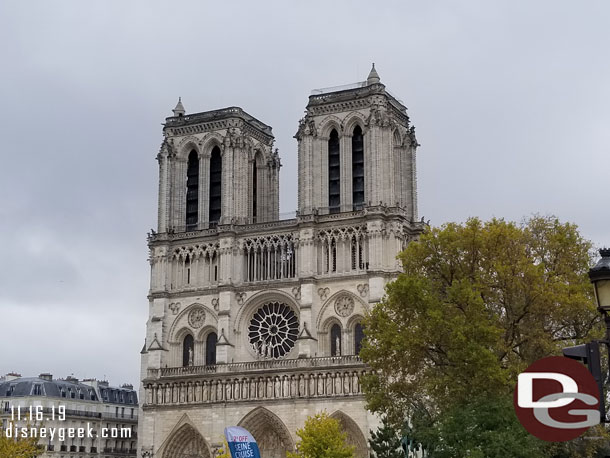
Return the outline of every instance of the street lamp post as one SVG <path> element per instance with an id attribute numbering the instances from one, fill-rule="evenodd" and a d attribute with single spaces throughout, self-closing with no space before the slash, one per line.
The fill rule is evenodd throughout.
<path id="1" fill-rule="evenodd" d="M 605 340 L 600 342 L 605 344 L 608 350 L 608 354 L 610 359 L 610 249 L 605 248 L 599 250 L 601 258 L 589 271 L 589 278 L 594 287 L 595 297 L 598 310 L 603 316 L 606 328 Z M 602 412 L 602 422 L 608 422 L 605 416 L 605 403 L 603 386 L 604 384 L 604 378 L 601 372 L 601 366 L 599 363 L 599 352 L 597 355 L 597 362 L 599 379 L 597 380 L 600 391 L 600 412 Z"/>
<path id="2" fill-rule="evenodd" d="M 594 267 L 589 270 L 589 277 L 594 287 L 596 301 L 598 309 L 603 315 L 606 327 L 606 331 L 605 344 L 610 347 L 610 249 L 599 249 L 601 258 Z"/>

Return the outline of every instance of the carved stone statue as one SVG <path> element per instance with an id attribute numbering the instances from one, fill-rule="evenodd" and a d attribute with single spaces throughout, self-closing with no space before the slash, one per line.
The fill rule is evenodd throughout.
<path id="1" fill-rule="evenodd" d="M 338 356 L 342 355 L 341 354 L 341 345 L 340 338 L 337 336 L 335 341 L 336 349 L 335 355 Z"/>
<path id="2" fill-rule="evenodd" d="M 188 349 L 189 357 L 189 366 L 193 366 L 194 364 L 194 360 L 193 349 L 191 348 Z"/>

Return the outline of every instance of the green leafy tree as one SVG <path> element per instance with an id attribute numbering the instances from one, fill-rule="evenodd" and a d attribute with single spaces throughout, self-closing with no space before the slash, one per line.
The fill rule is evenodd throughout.
<path id="1" fill-rule="evenodd" d="M 428 230 L 400 255 L 404 270 L 397 280 L 388 285 L 386 297 L 365 320 L 367 340 L 360 354 L 376 372 L 363 381 L 370 410 L 387 414 L 394 424 L 400 425 L 405 415 L 418 420 L 413 432 L 433 440 L 425 431 L 441 434 L 443 447 L 463 436 L 451 434 L 453 426 L 459 430 L 459 423 L 452 423 L 452 417 L 461 418 L 459 412 L 470 412 L 471 425 L 484 424 L 490 434 L 504 434 L 505 442 L 512 436 L 516 454 L 523 445 L 512 407 L 508 409 L 509 418 L 487 421 L 484 417 L 485 408 L 508 405 L 519 373 L 535 360 L 545 356 L 561 354 L 561 348 L 601 335 L 600 318 L 595 307 L 587 274 L 591 261 L 591 244 L 580 236 L 575 225 L 560 222 L 554 217 L 535 216 L 519 225 L 499 219 L 483 222 L 473 217 L 463 224 L 450 223 Z M 481 446 L 481 456 L 494 456 L 483 430 L 473 432 L 467 454 L 451 456 L 471 456 Z"/>
<path id="2" fill-rule="evenodd" d="M 323 412 L 307 418 L 304 427 L 296 432 L 299 439 L 296 453 L 288 452 L 288 458 L 348 458 L 353 456 L 355 447 L 347 445 L 347 434 L 342 431 L 339 421 L 329 416 L 327 412 Z"/>
<path id="3" fill-rule="evenodd" d="M 429 456 L 436 458 L 470 457 L 475 458 L 526 458 L 547 456 L 548 445 L 528 433 L 519 423 L 514 413 L 512 399 L 508 396 L 501 397 L 475 397 L 467 402 L 454 405 L 433 419 L 425 415 L 413 417 L 413 432 L 417 440 L 430 452 Z"/>
<path id="4" fill-rule="evenodd" d="M 34 458 L 42 454 L 42 450 L 36 438 L 17 438 L 7 437 L 4 429 L 0 426 L 0 458 Z"/>
<path id="5" fill-rule="evenodd" d="M 388 422 L 386 417 L 383 417 L 381 426 L 375 431 L 371 431 L 371 435 L 369 442 L 375 458 L 405 458 L 405 454 L 401 440 L 402 436 L 401 432 Z"/>

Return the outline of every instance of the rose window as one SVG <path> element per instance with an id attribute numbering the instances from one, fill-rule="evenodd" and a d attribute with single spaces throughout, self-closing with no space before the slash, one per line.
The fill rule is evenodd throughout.
<path id="1" fill-rule="evenodd" d="M 251 319 L 248 330 L 249 341 L 256 353 L 260 356 L 270 358 L 277 358 L 285 356 L 294 346 L 298 333 L 298 320 L 293 310 L 288 306 L 280 302 L 271 302 L 265 304 L 258 309 Z"/>

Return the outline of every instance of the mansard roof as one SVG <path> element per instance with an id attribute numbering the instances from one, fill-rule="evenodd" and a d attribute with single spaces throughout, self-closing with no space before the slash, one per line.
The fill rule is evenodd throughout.
<path id="1" fill-rule="evenodd" d="M 8 398 L 34 396 L 39 397 L 62 398 L 73 399 L 80 399 L 80 394 L 84 394 L 84 400 L 109 402 L 115 404 L 126 404 L 137 405 L 137 394 L 135 390 L 124 387 L 111 387 L 103 382 L 97 382 L 98 388 L 68 377 L 66 380 L 35 377 L 21 377 L 14 379 L 4 381 L 0 380 L 0 398 Z M 40 394 L 36 394 L 35 387 L 40 386 Z M 69 395 L 72 393 L 76 393 L 74 398 Z M 120 396 L 121 392 L 124 396 Z"/>

